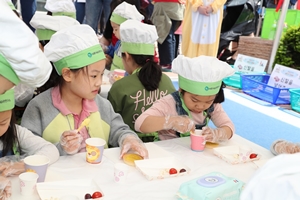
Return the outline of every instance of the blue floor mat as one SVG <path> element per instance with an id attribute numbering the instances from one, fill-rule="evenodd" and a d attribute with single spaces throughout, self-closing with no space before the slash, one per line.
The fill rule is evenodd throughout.
<path id="1" fill-rule="evenodd" d="M 230 100 L 226 99 L 222 105 L 224 109 L 235 125 L 236 133 L 237 134 L 259 145 L 269 149 L 273 141 L 280 139 L 284 139 L 290 141 L 296 142 L 300 142 L 300 130 L 299 128 L 283 122 L 279 120 L 252 109 Z"/>

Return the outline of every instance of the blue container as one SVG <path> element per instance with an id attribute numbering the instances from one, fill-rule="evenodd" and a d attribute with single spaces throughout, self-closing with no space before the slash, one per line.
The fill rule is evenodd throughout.
<path id="1" fill-rule="evenodd" d="M 290 94 L 289 89 L 291 88 L 287 88 L 281 89 L 283 88 L 278 88 L 267 85 L 268 81 L 269 81 L 270 75 L 241 75 L 241 83 L 243 92 L 250 95 L 262 100 L 269 102 L 276 105 L 281 104 L 290 104 Z"/>
<path id="2" fill-rule="evenodd" d="M 235 72 L 235 74 L 231 76 L 224 78 L 223 81 L 226 85 L 241 89 L 242 85 L 241 87 L 241 74 L 243 73 L 239 72 Z"/>
<path id="3" fill-rule="evenodd" d="M 291 97 L 290 100 L 291 98 L 291 108 L 296 111 L 299 112 L 300 112 L 300 90 L 299 88 L 295 88 L 293 89 L 289 89 Z"/>

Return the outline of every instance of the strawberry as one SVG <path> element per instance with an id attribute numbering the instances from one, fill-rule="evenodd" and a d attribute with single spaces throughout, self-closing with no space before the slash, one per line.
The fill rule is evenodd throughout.
<path id="1" fill-rule="evenodd" d="M 177 174 L 177 170 L 175 168 L 171 168 L 169 171 L 169 173 L 170 175 L 175 174 Z"/>
<path id="2" fill-rule="evenodd" d="M 257 154 L 253 153 L 252 154 L 251 153 L 249 157 L 251 158 L 249 159 L 253 159 L 257 157 Z"/>
<path id="3" fill-rule="evenodd" d="M 96 193 L 95 191 L 92 195 L 92 199 L 101 198 L 102 197 L 102 193 L 98 191 Z"/>

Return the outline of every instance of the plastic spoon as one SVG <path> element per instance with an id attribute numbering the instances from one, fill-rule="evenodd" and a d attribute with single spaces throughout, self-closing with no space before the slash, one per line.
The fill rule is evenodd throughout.
<path id="1" fill-rule="evenodd" d="M 81 124 L 77 130 L 79 132 L 84 126 L 88 126 L 90 122 L 90 119 L 88 118 L 86 118 Z"/>

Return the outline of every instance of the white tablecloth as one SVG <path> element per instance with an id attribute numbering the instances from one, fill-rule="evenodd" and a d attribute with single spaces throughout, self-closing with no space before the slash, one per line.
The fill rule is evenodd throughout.
<path id="1" fill-rule="evenodd" d="M 257 161 L 234 165 L 229 164 L 214 155 L 212 149 L 207 148 L 202 152 L 195 152 L 190 149 L 190 137 L 162 141 L 153 143 L 159 147 L 165 151 L 161 152 L 151 152 L 150 159 L 159 155 L 164 156 L 173 155 L 192 170 L 189 174 L 182 176 L 150 181 L 145 178 L 138 170 L 132 167 L 125 184 L 115 183 L 113 178 L 114 168 L 114 163 L 119 162 L 118 157 L 119 148 L 113 148 L 105 150 L 103 159 L 101 164 L 94 165 L 86 163 L 85 158 L 85 153 L 77 154 L 73 156 L 63 156 L 59 158 L 59 161 L 48 167 L 46 178 L 45 182 L 53 181 L 83 179 L 94 179 L 99 185 L 105 196 L 105 200 L 149 200 L 175 200 L 177 191 L 182 183 L 212 172 L 220 172 L 227 176 L 236 178 L 242 181 L 247 182 L 256 170 L 264 164 L 269 159 L 273 156 L 270 151 L 247 140 L 235 134 L 232 139 L 225 145 L 245 145 L 249 147 L 254 151 L 262 155 L 261 159 Z M 20 195 L 18 177 L 11 178 L 13 185 L 13 191 L 12 200 L 39 200 L 37 192 L 34 196 L 28 197 L 24 197 Z"/>

